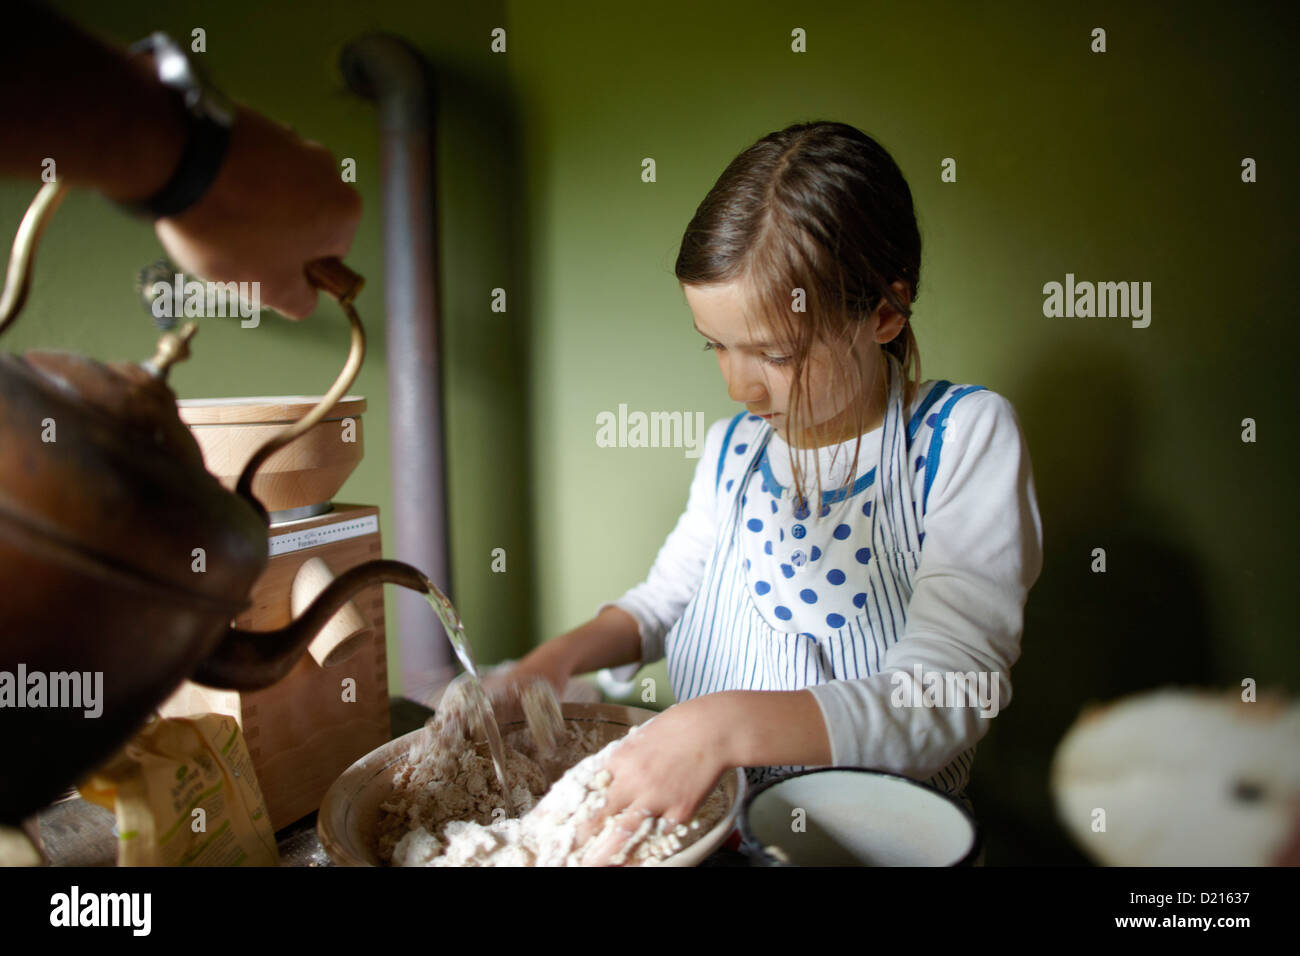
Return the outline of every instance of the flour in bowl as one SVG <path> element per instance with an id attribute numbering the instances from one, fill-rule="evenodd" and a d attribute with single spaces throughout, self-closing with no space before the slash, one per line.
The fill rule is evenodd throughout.
<path id="1" fill-rule="evenodd" d="M 442 733 L 446 721 L 464 721 L 464 715 L 453 713 L 454 705 L 431 720 L 410 758 L 395 774 L 393 796 L 382 806 L 378 831 L 379 857 L 398 866 L 568 866 L 580 864 L 588 849 L 612 831 L 616 821 L 607 819 L 602 830 L 579 842 L 582 825 L 604 806 L 611 777 L 606 767 L 609 755 L 621 740 L 606 742 L 611 725 L 570 720 L 552 729 L 554 748 L 548 755 L 526 729 L 505 735 L 507 793 L 501 793 L 490 759 L 465 739 Z M 719 783 L 689 824 L 676 825 L 648 816 L 611 863 L 642 864 L 662 861 L 697 841 L 725 816 L 728 806 L 723 786 Z M 563 769 L 563 775 L 548 789 L 547 782 Z"/>

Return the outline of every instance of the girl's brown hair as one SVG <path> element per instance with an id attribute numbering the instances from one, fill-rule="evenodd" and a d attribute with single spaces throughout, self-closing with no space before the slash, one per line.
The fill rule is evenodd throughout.
<path id="1" fill-rule="evenodd" d="M 895 162 L 875 140 L 848 124 L 825 121 L 796 124 L 763 137 L 732 160 L 699 206 L 684 235 L 674 271 L 682 285 L 711 285 L 740 280 L 752 328 L 756 317 L 790 347 L 792 379 L 787 422 L 791 447 L 805 431 L 802 411 L 812 397 L 806 373 L 810 349 L 816 341 L 833 345 L 833 386 L 849 389 L 839 394 L 865 394 L 862 371 L 850 353 L 857 333 L 883 299 L 908 319 L 899 335 L 880 347 L 897 358 L 904 373 L 904 406 L 909 407 L 920 381 L 920 357 L 910 318 L 918 292 L 921 242 L 909 187 Z M 855 411 L 858 439 L 845 487 L 854 481 L 867 411 L 861 401 Z M 806 501 L 805 481 L 791 449 L 791 470 L 795 477 L 795 502 Z M 891 286 L 900 279 L 911 293 L 904 301 Z"/>

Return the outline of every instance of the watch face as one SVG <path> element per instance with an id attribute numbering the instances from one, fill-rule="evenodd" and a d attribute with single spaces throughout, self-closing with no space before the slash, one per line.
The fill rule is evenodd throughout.
<path id="1" fill-rule="evenodd" d="M 154 55 L 158 77 L 163 84 L 181 92 L 187 108 L 193 113 L 228 127 L 233 124 L 235 113 L 234 104 L 210 84 L 200 68 L 187 55 L 183 49 L 164 33 L 154 33 L 150 39 L 149 46 Z"/>

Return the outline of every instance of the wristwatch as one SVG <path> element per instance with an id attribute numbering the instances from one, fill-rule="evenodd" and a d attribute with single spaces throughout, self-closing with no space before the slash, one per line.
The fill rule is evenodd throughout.
<path id="1" fill-rule="evenodd" d="M 157 75 L 161 83 L 180 92 L 184 100 L 186 124 L 186 142 L 178 167 L 168 181 L 157 193 L 145 199 L 120 204 L 129 212 L 152 220 L 177 215 L 196 203 L 212 185 L 224 161 L 235 116 L 234 104 L 210 84 L 182 48 L 164 32 L 156 32 L 128 48 L 131 54 L 152 54 Z"/>

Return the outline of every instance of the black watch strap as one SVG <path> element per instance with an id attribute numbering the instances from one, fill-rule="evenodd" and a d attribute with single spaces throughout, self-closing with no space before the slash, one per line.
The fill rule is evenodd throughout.
<path id="1" fill-rule="evenodd" d="M 152 53 L 161 83 L 181 94 L 185 119 L 185 143 L 179 163 L 169 180 L 151 197 L 119 204 L 133 214 L 152 219 L 178 215 L 196 203 L 209 189 L 219 173 L 228 152 L 234 112 L 224 97 L 207 83 L 201 72 L 180 47 L 164 33 L 157 32 L 130 47 L 130 53 Z"/>
<path id="2" fill-rule="evenodd" d="M 120 204 L 133 214 L 152 219 L 174 216 L 194 205 L 210 188 L 224 161 L 229 146 L 230 129 L 219 123 L 186 110 L 186 144 L 179 163 L 171 178 L 157 193 L 145 199 Z"/>

